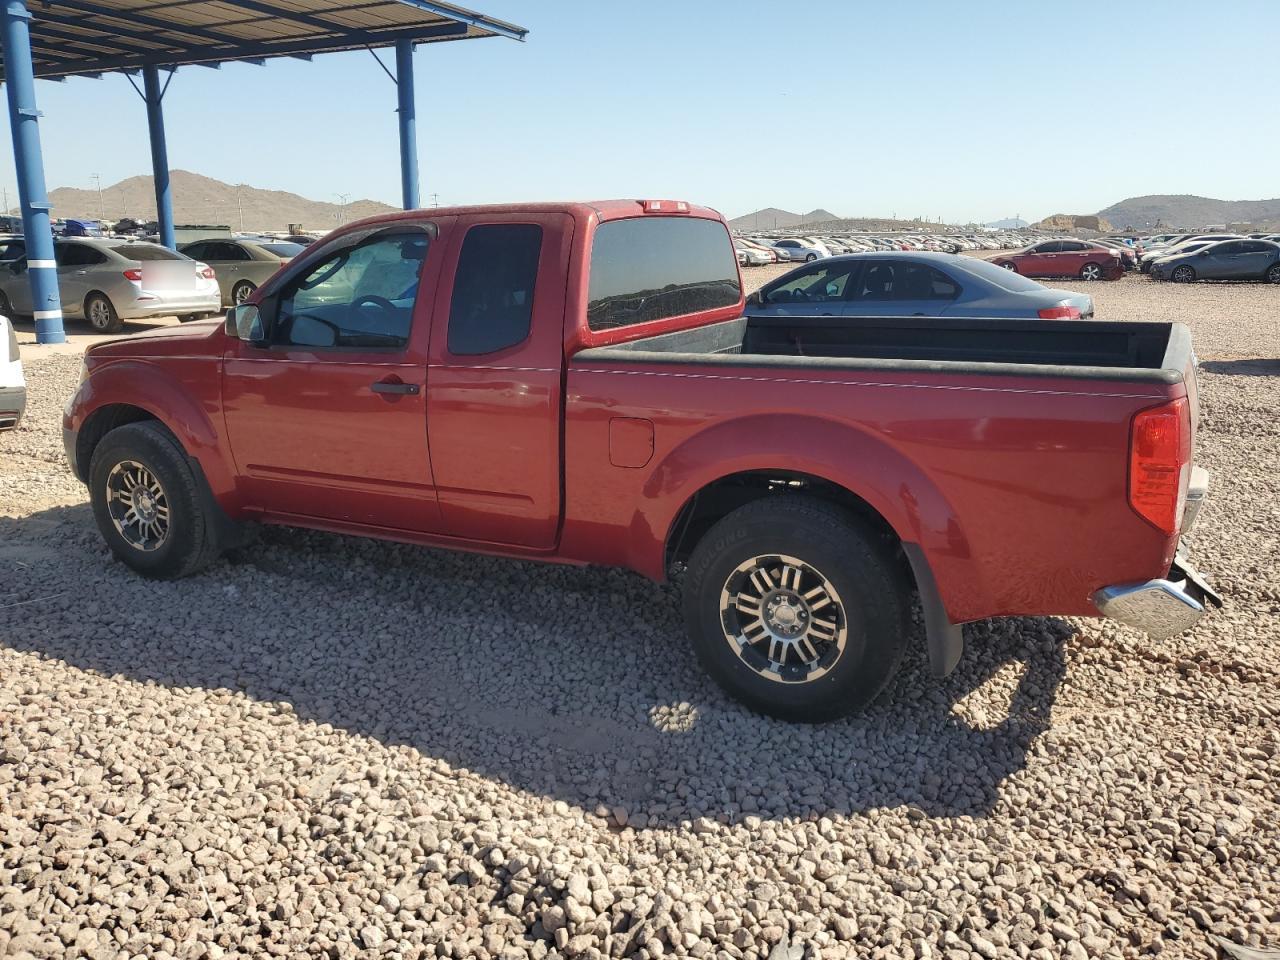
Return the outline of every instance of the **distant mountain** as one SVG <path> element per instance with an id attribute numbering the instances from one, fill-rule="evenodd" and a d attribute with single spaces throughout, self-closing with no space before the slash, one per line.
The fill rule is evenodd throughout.
<path id="1" fill-rule="evenodd" d="M 1214 225 L 1237 223 L 1253 223 L 1260 229 L 1280 228 L 1280 199 L 1245 201 L 1226 201 L 1191 195 L 1150 195 L 1125 199 L 1097 213 L 1119 229 L 1133 227 L 1139 230 L 1152 229 L 1158 226 L 1191 229 Z"/>
<path id="2" fill-rule="evenodd" d="M 344 205 L 313 200 L 288 192 L 231 184 L 184 170 L 172 170 L 170 176 L 175 222 L 179 224 L 223 225 L 240 230 L 285 230 L 290 223 L 300 223 L 306 230 L 326 231 L 343 222 L 398 209 L 373 200 L 356 200 Z M 151 176 L 136 176 L 102 188 L 101 201 L 97 190 L 60 187 L 49 192 L 54 217 L 104 218 L 113 221 L 126 217 L 147 221 L 157 218 L 153 182 Z"/>
<path id="3" fill-rule="evenodd" d="M 770 207 L 730 220 L 729 225 L 731 229 L 741 231 L 788 229 L 802 228 L 819 232 L 832 232 L 856 230 L 935 229 L 938 225 L 916 220 L 896 220 L 885 218 L 840 218 L 821 207 L 804 214 L 797 214 L 777 208 Z"/>
<path id="4" fill-rule="evenodd" d="M 1009 218 L 987 223 L 984 226 L 988 228 L 1003 230 L 1021 229 L 1030 226 L 1029 222 L 1020 218 Z"/>
<path id="5" fill-rule="evenodd" d="M 1057 214 L 1046 218 L 1033 225 L 1035 229 L 1053 231 L 1088 231 L 1092 233 L 1108 233 L 1114 229 L 1113 224 L 1103 217 L 1095 215 L 1079 215 Z"/>

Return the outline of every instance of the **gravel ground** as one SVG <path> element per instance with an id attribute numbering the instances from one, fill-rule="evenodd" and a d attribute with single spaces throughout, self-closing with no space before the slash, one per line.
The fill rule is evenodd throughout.
<path id="1" fill-rule="evenodd" d="M 973 625 L 961 669 L 942 683 L 930 679 L 919 645 L 883 700 L 861 717 L 819 727 L 791 726 L 747 713 L 702 677 L 683 641 L 674 592 L 620 572 L 544 567 L 281 529 L 203 575 L 173 585 L 141 581 L 110 560 L 60 452 L 59 408 L 75 384 L 79 359 L 56 355 L 28 363 L 31 415 L 0 446 L 0 956 L 177 957 L 261 956 L 660 957 L 1094 958 L 1215 956 L 1210 933 L 1251 945 L 1280 945 L 1280 587 L 1280 369 L 1279 290 L 1258 286 L 1177 287 L 1130 280 L 1090 286 L 1102 317 L 1182 318 L 1193 325 L 1203 363 L 1200 459 L 1214 474 L 1214 489 L 1189 546 L 1228 602 L 1190 634 L 1160 644 L 1103 621 L 1020 619 Z"/>

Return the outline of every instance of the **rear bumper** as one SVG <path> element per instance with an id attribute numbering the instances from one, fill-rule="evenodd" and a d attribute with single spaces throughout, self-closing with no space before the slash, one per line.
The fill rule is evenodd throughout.
<path id="1" fill-rule="evenodd" d="M 0 431 L 12 429 L 16 427 L 20 421 L 24 412 L 26 404 L 26 389 L 24 385 L 0 387 Z"/>
<path id="2" fill-rule="evenodd" d="M 158 296 L 153 300 L 138 300 L 116 304 L 118 314 L 121 319 L 130 320 L 201 313 L 222 313 L 221 293 L 216 289 L 206 293 L 193 294 L 189 296 Z"/>
<path id="3" fill-rule="evenodd" d="M 1141 630 L 1154 639 L 1166 639 L 1190 629 L 1204 614 L 1209 606 L 1221 607 L 1222 599 L 1192 565 L 1180 555 L 1175 558 L 1166 577 L 1144 582 L 1103 587 L 1092 595 L 1091 600 L 1102 615 Z M 1209 475 L 1203 468 L 1193 467 L 1182 524 L 1183 533 L 1191 529 L 1207 496 Z"/>

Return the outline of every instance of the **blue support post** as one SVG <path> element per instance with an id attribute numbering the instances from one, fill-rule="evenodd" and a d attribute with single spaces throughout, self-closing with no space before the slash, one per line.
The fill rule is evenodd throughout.
<path id="1" fill-rule="evenodd" d="M 159 231 L 161 244 L 171 249 L 176 249 L 173 219 L 169 172 L 162 106 L 164 92 L 159 84 L 159 68 L 154 65 L 145 65 L 143 69 L 143 92 L 147 113 Z"/>
<path id="2" fill-rule="evenodd" d="M 408 39 L 396 40 L 396 73 L 403 208 L 407 210 L 419 207 L 419 192 L 416 129 L 416 114 L 413 67 L 413 41 Z"/>
<path id="3" fill-rule="evenodd" d="M 25 241 L 29 282 L 38 343 L 60 343 L 65 341 L 50 220 L 39 133 L 29 26 L 31 15 L 24 0 L 3 0 L 2 36 L 9 115 Z"/>

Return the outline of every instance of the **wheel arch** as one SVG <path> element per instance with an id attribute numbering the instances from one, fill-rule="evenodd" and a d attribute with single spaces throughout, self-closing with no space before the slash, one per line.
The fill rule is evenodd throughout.
<path id="1" fill-rule="evenodd" d="M 168 430 L 207 481 L 212 494 L 223 508 L 231 512 L 238 506 L 234 470 L 222 436 L 199 401 L 184 384 L 154 365 L 133 359 L 99 365 L 82 384 L 64 418 L 64 431 L 74 435 L 75 474 L 83 481 L 87 480 L 93 451 L 110 430 L 127 423 L 148 420 L 156 421 Z"/>
<path id="2" fill-rule="evenodd" d="M 659 579 L 689 555 L 700 536 L 731 510 L 764 497 L 803 493 L 834 504 L 850 513 L 903 552 L 904 571 L 913 581 L 923 604 L 933 671 L 943 676 L 953 668 L 961 652 L 960 628 L 947 617 L 947 590 L 960 590 L 979 575 L 958 517 L 942 492 L 918 466 L 886 442 L 850 425 L 820 418 L 770 415 L 730 421 L 696 435 L 670 452 L 651 473 L 633 529 L 633 543 L 646 543 L 645 529 L 659 533 L 653 554 L 635 558 L 637 569 Z"/>

